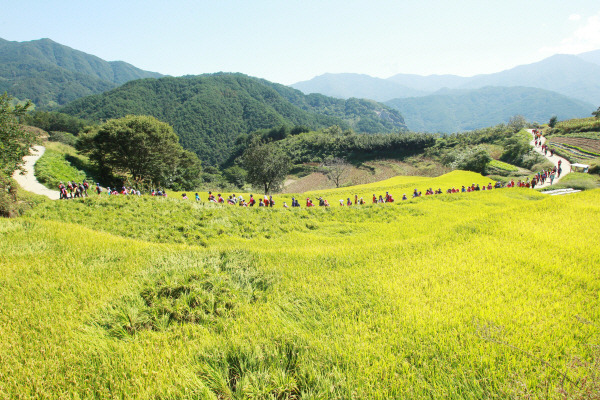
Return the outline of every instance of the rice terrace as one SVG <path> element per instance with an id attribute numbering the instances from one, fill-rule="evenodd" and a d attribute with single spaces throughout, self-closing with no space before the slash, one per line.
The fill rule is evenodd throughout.
<path id="1" fill-rule="evenodd" d="M 596 190 L 555 198 L 524 187 L 417 198 L 390 204 L 319 208 L 244 208 L 166 197 L 104 196 L 67 201 L 41 201 L 21 218 L 0 220 L 2 317 L 0 394 L 5 398 L 104 397 L 150 398 L 502 398 L 536 396 L 561 397 L 563 393 L 597 393 L 599 293 L 600 234 L 594 221 L 600 220 L 600 192 Z M 400 177 L 389 182 L 312 194 L 346 197 L 357 192 L 455 186 L 464 181 L 485 185 L 489 179 L 470 172 L 456 172 L 436 178 Z"/>
<path id="2" fill-rule="evenodd" d="M 123 61 L 107 61 L 48 39 L 0 40 L 0 400 L 74 399 L 233 400 L 498 399 L 600 400 L 600 51 L 580 46 L 565 54 L 558 52 L 598 27 L 600 14 L 584 14 L 586 0 L 535 10 L 508 1 L 494 6 L 436 4 L 436 14 L 407 2 L 361 5 L 339 2 L 221 2 L 165 6 L 106 1 L 101 6 L 89 1 L 83 14 L 76 5 L 36 5 L 23 14 L 22 5 L 5 4 L 2 28 L 38 36 L 42 30 L 119 59 L 119 51 L 162 73 L 143 70 Z M 536 41 L 520 52 L 552 51 L 548 58 L 491 73 L 480 73 L 521 59 L 501 45 L 522 45 Z M 370 71 L 380 77 L 326 71 Z M 434 70 L 438 64 L 460 76 Z M 253 73 L 203 71 L 234 71 L 241 66 Z M 508 15 L 519 32 L 506 25 Z"/>

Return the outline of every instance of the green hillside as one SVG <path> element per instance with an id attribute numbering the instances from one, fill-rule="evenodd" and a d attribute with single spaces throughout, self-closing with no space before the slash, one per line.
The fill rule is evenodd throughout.
<path id="1" fill-rule="evenodd" d="M 142 114 L 151 115 L 172 125 L 184 147 L 195 152 L 205 162 L 215 165 L 227 159 L 231 155 L 237 136 L 257 130 L 284 125 L 292 126 L 302 125 L 312 129 L 336 125 L 346 129 L 352 128 L 359 132 L 397 132 L 405 129 L 403 118 L 398 111 L 372 101 L 352 99 L 345 101 L 320 95 L 306 96 L 297 90 L 241 74 L 218 73 L 198 76 L 141 80 L 130 82 L 109 92 L 76 100 L 60 110 L 72 115 L 90 120 L 103 120 L 120 117 L 130 114 Z"/>
<path id="2" fill-rule="evenodd" d="M 598 190 L 556 197 L 521 188 L 431 196 L 388 204 L 283 209 L 281 201 L 290 201 L 291 195 L 275 197 L 276 208 L 222 206 L 168 197 L 105 196 L 65 201 L 44 201 L 22 218 L 0 219 L 0 375 L 1 397 L 20 399 L 58 398 L 201 399 L 511 399 L 515 398 L 590 399 L 597 394 L 600 332 L 599 263 L 600 194 Z M 437 178 L 403 177 L 372 185 L 311 193 L 306 196 L 327 196 L 332 204 L 347 196 L 391 193 L 397 198 L 410 190 L 490 182 L 479 174 L 457 171 Z M 535 243 L 547 242 L 556 229 L 546 222 L 559 220 L 568 240 L 553 240 L 551 251 L 535 251 Z"/>
<path id="3" fill-rule="evenodd" d="M 160 74 L 141 70 L 122 61 L 108 62 L 99 58 L 54 42 L 49 39 L 44 39 L 25 42 L 16 42 L 0 39 L 0 92 L 6 92 L 19 99 L 31 99 L 37 106 L 48 107 L 60 105 L 81 97 L 106 91 L 128 81 L 137 79 L 163 76 Z"/>
<path id="4" fill-rule="evenodd" d="M 555 114 L 561 119 L 577 118 L 589 115 L 595 107 L 591 104 L 545 90 L 527 87 L 486 87 L 481 89 L 465 90 L 442 90 L 432 95 L 417 98 L 399 99 L 389 100 L 386 104 L 399 110 L 404 115 L 408 128 L 414 131 L 449 133 L 477 129 L 508 121 L 512 117 L 516 115 L 522 115 L 529 121 L 546 122 Z"/>

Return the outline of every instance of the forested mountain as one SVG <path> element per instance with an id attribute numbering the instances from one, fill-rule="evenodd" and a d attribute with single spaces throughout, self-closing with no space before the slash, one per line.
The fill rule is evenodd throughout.
<path id="1" fill-rule="evenodd" d="M 399 98 L 419 96 L 428 94 L 428 92 L 410 87 L 400 83 L 396 83 L 385 79 L 377 78 L 362 74 L 353 74 L 349 73 L 335 74 L 328 73 L 316 77 L 310 80 L 296 83 L 290 86 L 301 91 L 306 94 L 317 93 L 338 98 L 346 99 L 354 97 L 372 99 L 378 101 L 385 101 L 394 98 Z"/>
<path id="2" fill-rule="evenodd" d="M 291 88 L 241 74 L 218 73 L 196 76 L 139 80 L 130 82 L 108 92 L 79 99 L 63 107 L 60 111 L 89 120 L 103 120 L 120 117 L 130 114 L 151 115 L 172 125 L 184 147 L 195 152 L 204 162 L 214 165 L 221 163 L 230 155 L 238 136 L 260 129 L 265 129 L 283 125 L 291 126 L 302 125 L 314 129 L 338 124 L 343 129 L 351 128 L 359 132 L 397 132 L 407 128 L 399 111 L 373 101 L 353 99 L 347 100 L 334 99 L 321 95 L 305 95 Z"/>
<path id="3" fill-rule="evenodd" d="M 39 107 L 51 107 L 64 104 L 75 99 L 88 95 L 103 92 L 131 80 L 152 77 L 162 77 L 157 73 L 144 71 L 122 61 L 107 62 L 99 58 L 57 43 L 49 39 L 43 39 L 26 42 L 16 42 L 0 39 L 0 92 L 6 91 L 12 96 L 22 100 L 30 99 Z"/>
<path id="4" fill-rule="evenodd" d="M 407 125 L 410 130 L 426 132 L 440 132 L 447 133 L 478 129 L 508 121 L 512 116 L 523 115 L 528 121 L 547 122 L 553 115 L 557 115 L 559 120 L 588 116 L 596 108 L 592 104 L 569 98 L 554 92 L 540 89 L 521 87 L 486 87 L 481 89 L 467 90 L 457 90 L 443 89 L 430 96 L 402 99 L 395 99 L 385 103 L 402 111 Z"/>

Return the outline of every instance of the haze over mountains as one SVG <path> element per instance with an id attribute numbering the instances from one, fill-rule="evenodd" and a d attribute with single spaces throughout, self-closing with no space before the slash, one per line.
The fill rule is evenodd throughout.
<path id="1" fill-rule="evenodd" d="M 451 132 L 484 127 L 492 123 L 506 122 L 512 115 L 505 114 L 517 107 L 505 107 L 512 96 L 521 109 L 518 113 L 531 120 L 545 122 L 554 114 L 561 119 L 587 116 L 600 105 L 600 50 L 578 55 L 556 55 L 532 64 L 524 65 L 496 73 L 464 77 L 453 75 L 437 75 L 423 76 L 412 74 L 398 74 L 386 79 L 374 78 L 367 75 L 351 74 L 326 74 L 291 85 L 305 93 L 320 93 L 338 98 L 365 97 L 381 101 L 400 110 L 406 118 L 408 129 L 438 132 Z M 469 113 L 456 111 L 463 100 L 475 106 Z M 447 89 L 457 89 L 462 91 L 453 93 Z M 491 86 L 497 89 L 479 90 Z M 526 94 L 526 87 L 533 89 Z M 521 101 L 524 95 L 528 101 Z"/>
<path id="2" fill-rule="evenodd" d="M 402 111 L 407 126 L 413 131 L 428 132 L 454 132 L 472 130 L 490 126 L 507 121 L 515 115 L 522 115 L 529 121 L 547 122 L 552 115 L 557 115 L 560 120 L 588 116 L 594 108 L 591 104 L 567 97 L 558 93 L 541 89 L 526 87 L 498 87 L 489 86 L 478 89 L 442 89 L 428 96 L 396 99 L 383 103 Z"/>

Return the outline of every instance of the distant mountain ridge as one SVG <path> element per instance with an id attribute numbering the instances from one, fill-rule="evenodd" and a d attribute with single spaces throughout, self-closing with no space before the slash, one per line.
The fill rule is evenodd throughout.
<path id="1" fill-rule="evenodd" d="M 196 153 L 205 163 L 216 165 L 223 163 L 232 153 L 238 136 L 260 129 L 265 129 L 286 125 L 290 126 L 301 125 L 314 129 L 338 125 L 344 129 L 351 128 L 359 132 L 371 133 L 378 132 L 396 132 L 407 129 L 402 116 L 397 110 L 374 101 L 357 99 L 341 100 L 317 94 L 307 95 L 289 87 L 238 73 L 219 73 L 195 76 L 171 77 L 131 81 L 111 91 L 75 100 L 62 108 L 63 112 L 87 119 L 100 121 L 132 114 L 153 116 L 172 125 L 184 147 Z"/>
<path id="2" fill-rule="evenodd" d="M 583 101 L 600 105 L 600 49 L 578 55 L 555 55 L 535 63 L 515 67 L 501 72 L 464 77 L 453 75 L 437 75 L 423 76 L 412 74 L 398 74 L 386 79 L 376 78 L 361 74 L 360 85 L 356 85 L 355 74 L 325 74 L 306 81 L 290 85 L 306 93 L 318 93 L 339 98 L 359 97 L 363 94 L 370 94 L 369 98 L 377 98 L 380 102 L 398 98 L 414 97 L 429 95 L 443 88 L 456 89 L 477 89 L 488 86 L 523 87 L 531 87 L 553 91 Z M 410 90 L 422 92 L 417 95 L 406 95 Z M 396 95 L 389 97 L 395 91 Z M 390 82 L 386 87 L 385 82 Z"/>
<path id="3" fill-rule="evenodd" d="M 359 98 L 366 98 L 378 101 L 385 101 L 393 98 L 402 97 L 414 97 L 428 94 L 427 91 L 409 87 L 401 83 L 390 82 L 390 80 L 375 78 L 362 74 L 341 73 L 343 74 L 326 74 L 318 76 L 309 81 L 299 82 L 291 86 L 299 90 L 306 94 L 317 93 L 333 97 L 345 99 L 354 97 Z"/>
<path id="4" fill-rule="evenodd" d="M 450 133 L 478 129 L 508 121 L 512 116 L 523 115 L 528 121 L 547 122 L 553 115 L 557 115 L 560 120 L 590 116 L 591 111 L 595 108 L 592 104 L 567 97 L 558 93 L 541 89 L 525 87 L 488 87 L 473 89 L 442 89 L 429 96 L 390 100 L 384 103 L 399 110 L 403 113 L 407 125 L 410 130 L 425 132 L 435 132 Z"/>
<path id="5" fill-rule="evenodd" d="M 19 99 L 31 99 L 37 106 L 48 107 L 65 104 L 77 98 L 92 94 L 100 93 L 132 80 L 152 77 L 157 78 L 164 75 L 154 72 L 145 71 L 123 61 L 105 61 L 98 57 L 65 46 L 48 39 L 43 39 L 25 42 L 17 42 L 0 39 L 0 92 L 6 92 Z"/>

